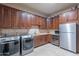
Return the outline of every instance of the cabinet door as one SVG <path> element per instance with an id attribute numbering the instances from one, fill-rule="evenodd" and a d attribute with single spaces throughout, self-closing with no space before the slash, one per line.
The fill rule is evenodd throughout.
<path id="1" fill-rule="evenodd" d="M 35 15 L 32 15 L 31 13 L 31 25 L 34 26 L 38 26 L 36 24 L 36 20 Z"/>
<path id="2" fill-rule="evenodd" d="M 77 20 L 77 10 L 72 10 L 68 12 L 67 11 L 68 22 L 76 22 Z"/>
<path id="3" fill-rule="evenodd" d="M 52 25 L 51 28 L 53 29 L 57 29 L 55 28 L 56 26 L 56 19 L 53 19 Z"/>
<path id="4" fill-rule="evenodd" d="M 59 15 L 59 22 L 60 24 L 68 22 L 67 21 L 67 17 L 68 19 L 67 14 L 68 13 L 61 13 L 63 14 Z"/>
<path id="5" fill-rule="evenodd" d="M 37 24 L 39 27 L 40 28 L 42 24 L 41 18 L 38 16 L 37 17 Z"/>
<path id="6" fill-rule="evenodd" d="M 18 12 L 19 10 L 12 8 L 11 9 L 11 28 L 18 28 L 18 23 L 19 19 L 18 16 Z"/>
<path id="7" fill-rule="evenodd" d="M 3 27 L 6 28 L 11 28 L 11 8 L 9 7 L 4 6 L 3 9 L 3 24 L 4 22 Z"/>
<path id="8" fill-rule="evenodd" d="M 69 11 L 68 11 L 60 15 L 60 22 L 59 20 L 60 24 L 62 23 L 73 22 L 77 22 L 77 10 L 71 10 Z"/>
<path id="9" fill-rule="evenodd" d="M 59 29 L 59 17 L 60 16 L 56 17 L 55 22 L 55 29 Z"/>
<path id="10" fill-rule="evenodd" d="M 35 25 L 39 26 L 39 16 L 36 16 L 35 14 Z"/>
<path id="11" fill-rule="evenodd" d="M 47 29 L 47 22 L 45 18 L 43 18 L 43 29 Z"/>
<path id="12" fill-rule="evenodd" d="M 35 15 L 35 19 L 36 23 L 34 24 L 38 25 L 38 16 Z"/>
<path id="13" fill-rule="evenodd" d="M 36 47 L 40 46 L 40 36 L 35 36 L 34 41 L 34 47 Z"/>
<path id="14" fill-rule="evenodd" d="M 47 19 L 47 29 L 51 29 L 51 25 L 52 27 L 51 22 L 52 22 L 51 19 Z"/>
<path id="15" fill-rule="evenodd" d="M 3 7 L 4 6 L 0 5 L 0 28 L 4 27 L 3 26 Z"/>
<path id="16" fill-rule="evenodd" d="M 18 13 L 19 22 L 18 20 L 18 28 L 22 28 L 23 26 L 22 16 L 22 12 L 20 10 Z"/>
<path id="17" fill-rule="evenodd" d="M 33 15 L 29 14 L 27 16 L 27 24 L 28 28 L 31 28 L 32 26 L 32 16 Z"/>
<path id="18" fill-rule="evenodd" d="M 44 40 L 45 38 L 45 43 L 43 44 L 46 44 L 52 42 L 52 36 L 49 34 L 45 35 L 45 36 Z"/>
<path id="19" fill-rule="evenodd" d="M 40 38 L 40 45 L 43 45 L 49 43 L 51 40 L 51 36 L 49 35 L 41 35 Z"/>
<path id="20" fill-rule="evenodd" d="M 44 44 L 42 45 L 47 44 L 47 35 L 43 35 L 42 44 Z"/>
<path id="21" fill-rule="evenodd" d="M 50 34 L 48 34 L 47 37 L 48 42 L 50 43 L 54 40 L 52 40 L 52 35 Z"/>
<path id="22" fill-rule="evenodd" d="M 45 36 L 44 35 L 40 35 L 40 46 L 45 44 Z"/>
<path id="23" fill-rule="evenodd" d="M 40 29 L 43 23 L 42 22 L 42 17 L 38 16 L 36 16 L 36 25 L 39 26 Z"/>
<path id="24" fill-rule="evenodd" d="M 52 41 L 52 39 L 51 35 L 38 35 L 40 36 L 36 36 L 34 39 L 34 47 L 35 47 L 41 46 L 48 43 Z"/>
<path id="25" fill-rule="evenodd" d="M 56 16 L 52 18 L 52 23 L 51 28 L 54 29 L 58 29 L 59 27 L 59 16 Z"/>
<path id="26" fill-rule="evenodd" d="M 38 44 L 37 37 L 35 36 L 33 41 L 34 43 L 34 47 L 37 47 L 38 46 L 37 42 Z"/>
<path id="27" fill-rule="evenodd" d="M 23 28 L 27 28 L 28 26 L 27 17 L 28 13 L 24 12 L 22 12 L 22 16 Z"/>
<path id="28" fill-rule="evenodd" d="M 48 29 L 53 29 L 53 25 L 54 25 L 53 21 L 55 21 L 51 18 L 47 20 L 47 25 Z"/>
<path id="29" fill-rule="evenodd" d="M 47 26 L 45 18 L 41 17 L 40 18 L 40 29 L 46 29 L 46 24 Z"/>
<path id="30" fill-rule="evenodd" d="M 77 20 L 79 24 L 79 7 L 77 10 L 78 16 L 77 14 L 78 19 Z"/>
<path id="31" fill-rule="evenodd" d="M 27 14 L 22 11 L 19 11 L 18 16 L 19 14 L 19 19 L 18 24 L 19 28 L 23 28 L 27 27 L 26 22 L 27 18 Z"/>

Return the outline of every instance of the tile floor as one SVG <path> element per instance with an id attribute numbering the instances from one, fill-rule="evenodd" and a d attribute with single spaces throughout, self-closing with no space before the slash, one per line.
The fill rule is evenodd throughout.
<path id="1" fill-rule="evenodd" d="M 73 53 L 60 48 L 60 47 L 55 46 L 51 44 L 48 44 L 41 46 L 37 48 L 35 48 L 33 52 L 25 56 L 78 56 L 78 54 L 75 54 Z"/>

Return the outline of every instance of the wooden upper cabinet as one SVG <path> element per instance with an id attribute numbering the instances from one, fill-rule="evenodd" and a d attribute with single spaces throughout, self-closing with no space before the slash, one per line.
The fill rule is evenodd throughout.
<path id="1" fill-rule="evenodd" d="M 35 15 L 35 25 L 39 26 L 39 17 Z"/>
<path id="2" fill-rule="evenodd" d="M 37 26 L 41 29 L 45 29 L 46 27 L 46 19 L 42 17 L 36 15 L 32 15 L 31 18 L 32 26 Z"/>
<path id="3" fill-rule="evenodd" d="M 46 19 L 45 18 L 41 18 L 40 21 L 41 25 L 40 23 L 40 28 L 42 29 L 46 29 L 47 24 L 46 23 Z"/>
<path id="4" fill-rule="evenodd" d="M 18 23 L 17 22 L 17 18 L 18 18 L 17 14 L 18 10 L 13 8 L 1 5 L 0 6 L 0 19 L 1 17 L 0 22 L 0 28 L 16 28 Z"/>
<path id="5" fill-rule="evenodd" d="M 24 12 L 22 12 L 22 22 L 23 28 L 27 28 L 28 26 L 27 17 L 28 13 Z"/>
<path id="6" fill-rule="evenodd" d="M 27 13 L 23 11 L 19 11 L 18 14 L 19 19 L 18 24 L 19 28 L 27 28 L 28 26 L 28 13 Z"/>
<path id="7" fill-rule="evenodd" d="M 51 29 L 55 29 L 56 25 L 55 27 L 56 23 L 56 19 L 54 18 L 53 17 L 51 25 Z"/>
<path id="8" fill-rule="evenodd" d="M 59 15 L 59 22 L 60 24 L 68 22 L 67 21 L 67 13 L 62 13 L 64 14 Z"/>
<path id="9" fill-rule="evenodd" d="M 47 22 L 45 18 L 41 17 L 39 17 L 39 28 L 42 29 L 46 29 L 47 27 Z"/>
<path id="10" fill-rule="evenodd" d="M 9 7 L 4 6 L 3 9 L 3 24 L 4 22 L 3 27 L 6 28 L 11 28 L 11 8 Z"/>
<path id="11" fill-rule="evenodd" d="M 14 8 L 8 7 L 9 6 L 0 5 L 0 28 L 29 28 L 33 26 L 39 26 L 39 28 L 44 29 L 46 28 L 46 22 L 45 18 L 35 15 L 28 13 L 24 11 L 18 10 Z"/>
<path id="12" fill-rule="evenodd" d="M 47 19 L 47 27 L 48 29 L 52 29 L 53 21 L 53 19 L 51 18 L 49 19 Z"/>
<path id="13" fill-rule="evenodd" d="M 62 23 L 73 22 L 77 22 L 77 9 L 72 10 L 74 9 L 71 10 L 61 14 L 59 18 L 60 18 L 60 22 L 59 20 L 60 24 Z"/>
<path id="14" fill-rule="evenodd" d="M 12 8 L 11 9 L 11 28 L 18 28 L 18 23 L 19 19 L 18 16 L 18 12 L 19 10 Z"/>
<path id="15" fill-rule="evenodd" d="M 55 20 L 55 29 L 59 29 L 59 16 L 57 16 Z"/>
<path id="16" fill-rule="evenodd" d="M 79 7 L 77 10 L 78 14 L 77 17 L 78 19 L 77 18 L 79 24 Z"/>
<path id="17" fill-rule="evenodd" d="M 43 18 L 43 29 L 47 29 L 47 22 L 46 18 Z"/>
<path id="18" fill-rule="evenodd" d="M 49 29 L 58 29 L 59 27 L 59 16 L 54 16 L 56 17 L 51 18 L 49 24 Z"/>
<path id="19" fill-rule="evenodd" d="M 22 17 L 22 12 L 20 11 L 18 11 L 18 19 L 19 17 L 18 24 L 18 28 L 23 28 L 23 24 Z"/>
<path id="20" fill-rule="evenodd" d="M 53 29 L 58 29 L 59 27 L 59 20 L 56 16 L 53 20 L 53 26 L 52 24 Z"/>
<path id="21" fill-rule="evenodd" d="M 34 20 L 35 18 L 34 23 L 36 26 L 40 26 L 40 21 L 41 23 L 40 18 L 40 17 L 36 15 L 35 16 Z"/>
<path id="22" fill-rule="evenodd" d="M 68 22 L 76 22 L 77 20 L 77 10 L 72 10 L 68 12 L 67 13 L 67 17 L 68 19 L 67 18 Z"/>
<path id="23" fill-rule="evenodd" d="M 0 28 L 4 27 L 2 26 L 3 24 L 3 7 L 4 6 L 0 5 Z"/>
<path id="24" fill-rule="evenodd" d="M 31 24 L 32 26 L 36 26 L 36 24 L 35 15 L 30 14 L 32 15 L 30 15 Z"/>
<path id="25" fill-rule="evenodd" d="M 28 28 L 31 28 L 33 25 L 33 21 L 32 17 L 33 15 L 28 13 L 27 18 L 27 22 Z"/>

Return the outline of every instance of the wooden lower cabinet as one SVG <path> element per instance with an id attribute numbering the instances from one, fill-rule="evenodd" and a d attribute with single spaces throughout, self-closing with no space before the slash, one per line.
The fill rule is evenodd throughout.
<path id="1" fill-rule="evenodd" d="M 34 47 L 36 47 L 41 46 L 50 42 L 51 40 L 51 39 L 50 35 L 38 35 L 40 36 L 35 36 L 34 41 Z"/>
<path id="2" fill-rule="evenodd" d="M 39 46 L 40 42 L 39 44 L 40 40 L 39 42 L 40 38 L 40 36 L 35 36 L 34 39 L 34 47 L 35 47 Z"/>
<path id="3" fill-rule="evenodd" d="M 48 34 L 47 37 L 48 42 L 51 43 L 52 41 L 52 35 L 50 34 Z"/>

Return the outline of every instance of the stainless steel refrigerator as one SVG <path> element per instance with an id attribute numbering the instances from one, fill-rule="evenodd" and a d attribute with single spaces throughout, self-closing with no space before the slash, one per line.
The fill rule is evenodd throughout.
<path id="1" fill-rule="evenodd" d="M 76 53 L 79 52 L 79 25 L 75 23 L 68 23 L 64 24 L 60 24 L 59 26 L 60 36 L 60 47 L 65 49 Z"/>

